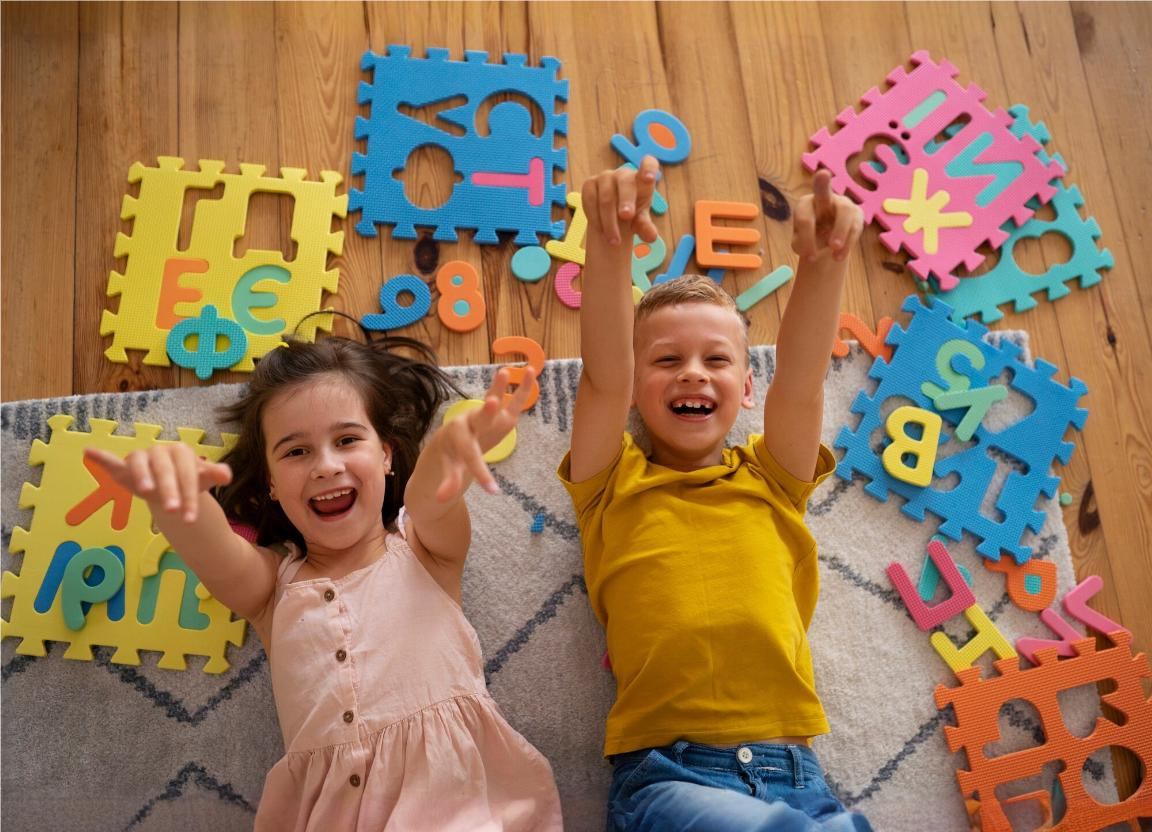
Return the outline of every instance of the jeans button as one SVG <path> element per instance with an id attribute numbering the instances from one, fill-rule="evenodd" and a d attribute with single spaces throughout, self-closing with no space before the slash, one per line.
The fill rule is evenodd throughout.
<path id="1" fill-rule="evenodd" d="M 747 747 L 740 747 L 737 751 L 737 757 L 740 762 L 744 764 L 747 764 L 751 762 L 753 758 L 753 751 Z"/>

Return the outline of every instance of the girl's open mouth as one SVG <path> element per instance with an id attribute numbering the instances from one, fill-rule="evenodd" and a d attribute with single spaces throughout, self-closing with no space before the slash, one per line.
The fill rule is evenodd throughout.
<path id="1" fill-rule="evenodd" d="M 357 496 L 355 489 L 348 488 L 330 492 L 310 499 L 309 504 L 313 511 L 323 517 L 334 517 L 348 511 L 355 503 Z"/>

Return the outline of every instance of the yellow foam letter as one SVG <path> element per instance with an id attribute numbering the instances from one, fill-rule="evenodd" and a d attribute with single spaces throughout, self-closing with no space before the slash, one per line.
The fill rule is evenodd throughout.
<path id="1" fill-rule="evenodd" d="M 892 441 L 883 451 L 882 462 L 885 469 L 891 476 L 917 486 L 927 486 L 931 481 L 942 422 L 941 417 L 936 413 L 912 406 L 902 406 L 892 411 L 885 423 L 886 430 Z M 906 433 L 905 426 L 910 422 L 921 425 L 923 432 L 919 439 L 914 439 Z M 904 454 L 913 454 L 916 458 L 915 466 L 909 466 L 903 460 Z"/>

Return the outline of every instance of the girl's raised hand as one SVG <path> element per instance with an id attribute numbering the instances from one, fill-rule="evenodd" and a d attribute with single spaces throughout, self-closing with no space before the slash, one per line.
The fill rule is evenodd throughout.
<path id="1" fill-rule="evenodd" d="M 440 430 L 444 432 L 443 451 L 443 476 L 436 493 L 436 499 L 445 502 L 455 499 L 463 492 L 470 474 L 488 493 L 499 494 L 499 488 L 482 455 L 501 441 L 516 425 L 532 390 L 535 374 L 531 367 L 525 367 L 516 390 L 510 395 L 505 392 L 511 381 L 511 373 L 505 368 L 500 369 L 485 394 L 484 405 L 448 423 Z"/>
<path id="2" fill-rule="evenodd" d="M 116 483 L 147 502 L 155 515 L 158 509 L 172 515 L 179 514 L 184 523 L 194 523 L 198 516 L 199 494 L 214 487 L 226 485 L 231 482 L 232 472 L 227 464 L 209 462 L 199 457 L 186 445 L 177 442 L 154 445 L 144 450 L 133 451 L 123 459 L 102 449 L 85 448 L 85 458 L 95 463 L 108 472 Z"/>
<path id="3" fill-rule="evenodd" d="M 583 210 L 587 218 L 589 235 L 601 239 L 613 246 L 619 245 L 625 237 L 630 249 L 633 233 L 649 244 L 659 236 L 650 212 L 659 166 L 655 157 L 648 155 L 642 159 L 638 169 L 623 168 L 604 171 L 584 182 L 581 193 Z"/>

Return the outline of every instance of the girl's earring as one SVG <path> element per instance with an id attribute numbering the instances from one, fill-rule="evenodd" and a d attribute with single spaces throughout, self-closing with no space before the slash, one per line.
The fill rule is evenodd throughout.
<path id="1" fill-rule="evenodd" d="M 277 499 L 274 486 L 269 488 L 269 498 L 273 501 L 277 501 Z"/>

